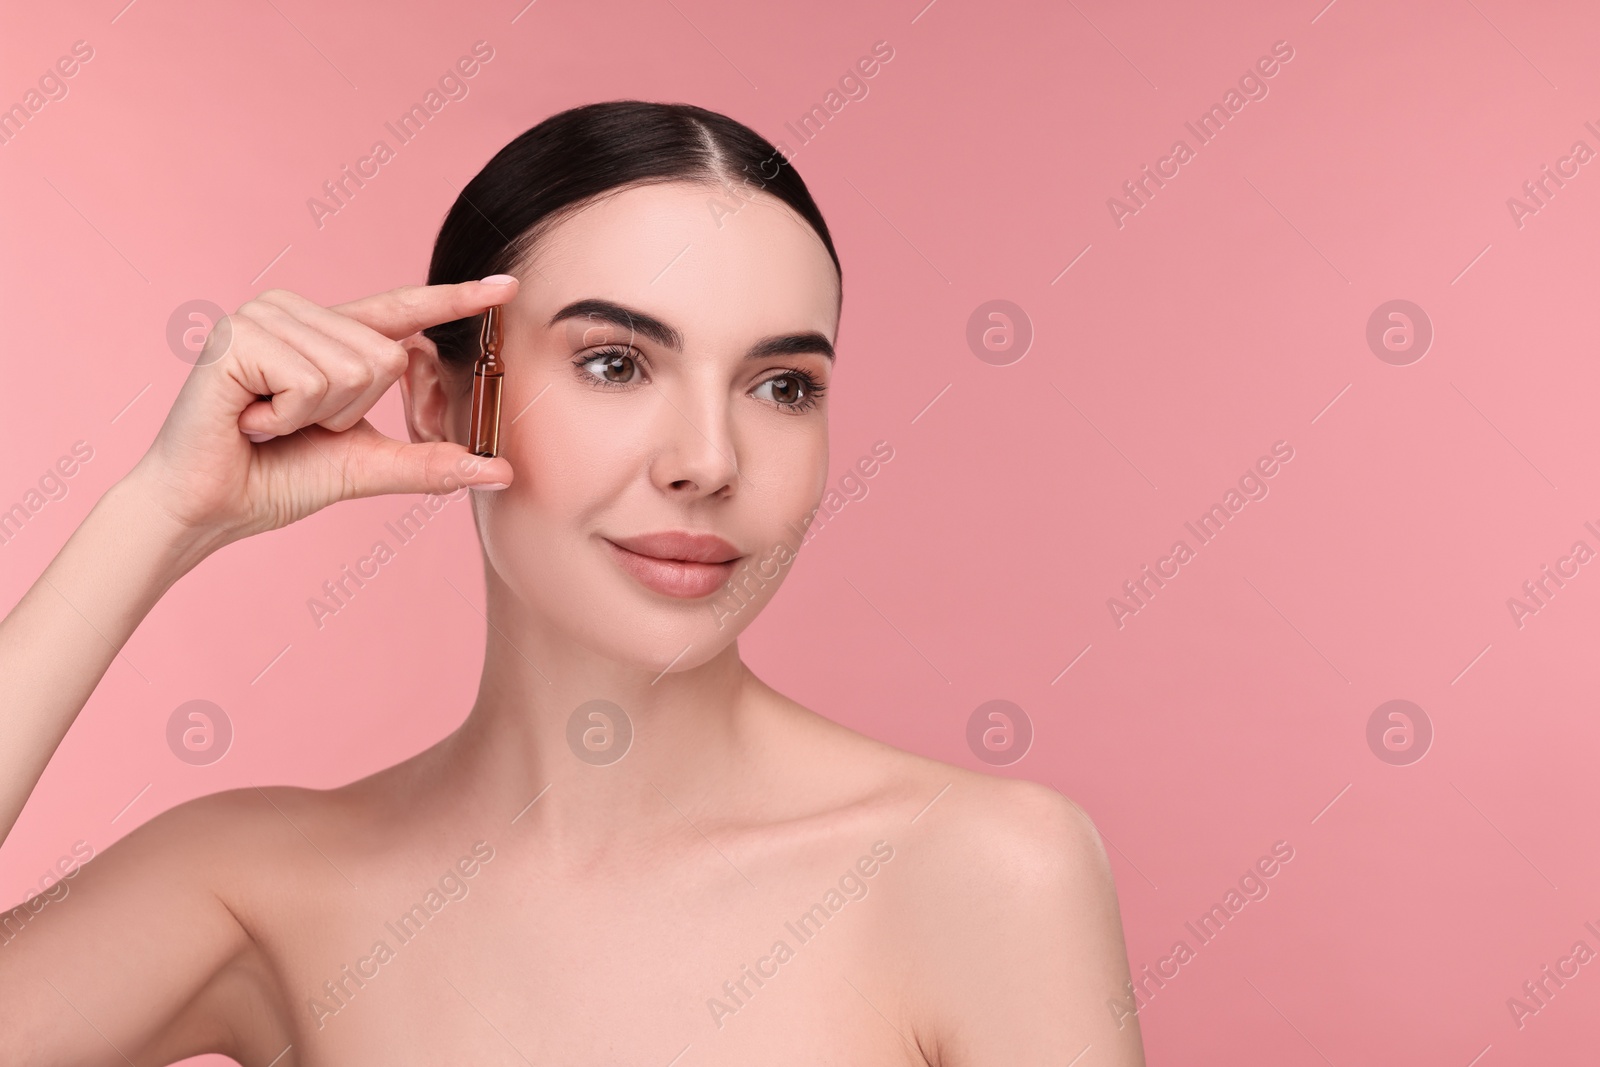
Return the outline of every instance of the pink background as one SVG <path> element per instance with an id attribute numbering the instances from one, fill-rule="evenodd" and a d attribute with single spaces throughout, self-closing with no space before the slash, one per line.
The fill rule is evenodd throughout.
<path id="1" fill-rule="evenodd" d="M 105 2 L 30 6 L 0 40 L 0 106 L 15 102 L 80 38 L 95 55 L 0 153 L 7 388 L 0 395 L 0 507 L 10 507 L 79 439 L 95 455 L 0 553 L 3 604 L 19 598 L 95 500 L 144 451 L 188 369 L 166 345 L 168 315 L 199 297 L 231 309 L 261 289 L 285 286 L 328 304 L 423 278 L 435 229 L 458 189 L 506 141 L 560 108 L 620 96 L 696 103 L 731 114 L 776 141 L 881 39 L 895 55 L 794 159 L 833 228 L 847 279 L 832 427 L 834 481 L 882 439 L 895 456 L 817 536 L 742 649 L 758 674 L 817 711 L 901 747 L 975 768 L 965 725 L 981 702 L 1015 700 L 1034 723 L 1033 748 L 1001 773 L 1050 782 L 1085 805 L 1110 843 L 1133 969 L 1152 964 L 1278 840 L 1295 856 L 1140 1012 L 1151 1062 L 1550 1064 L 1593 1049 L 1600 964 L 1589 965 L 1519 1030 L 1505 1002 L 1600 923 L 1600 851 L 1593 846 L 1600 563 L 1590 563 L 1519 629 L 1506 602 L 1600 521 L 1593 310 L 1600 163 L 1590 163 L 1519 229 L 1506 202 L 1600 123 L 1596 11 L 1577 2 L 1112 4 L 814 3 L 767 9 L 726 2 L 397 4 L 343 11 L 306 0 L 240 5 Z M 14 902 L 78 839 L 97 849 L 190 796 L 248 784 L 336 785 L 405 757 L 454 728 L 472 699 L 483 643 L 481 578 L 468 509 L 452 505 L 319 632 L 305 602 L 414 501 L 391 497 L 346 504 L 214 556 L 172 590 L 126 647 L 59 752 L 0 860 L 0 892 Z M 495 57 L 344 209 L 317 228 L 305 204 L 480 39 Z M 1177 539 L 1280 439 L 1295 450 L 1269 487 L 1119 630 L 1106 602 Z M 221 762 L 189 767 L 167 750 L 167 716 L 197 697 L 223 706 L 237 733 Z M 1421 305 L 1437 332 L 1429 352 L 1407 367 L 1381 362 L 1364 339 L 1373 309 L 1399 297 Z M 1391 698 L 1417 702 L 1436 731 L 1425 759 L 1396 767 L 1367 747 L 1367 718 Z M 992 298 L 1019 304 L 1036 334 L 1020 362 L 989 365 L 965 341 L 969 315 Z M 1295 52 L 1210 145 L 1184 130 L 1280 40 Z M 1183 137 L 1196 156 L 1119 229 L 1106 201 Z M 396 391 L 375 412 L 379 427 L 403 437 Z"/>

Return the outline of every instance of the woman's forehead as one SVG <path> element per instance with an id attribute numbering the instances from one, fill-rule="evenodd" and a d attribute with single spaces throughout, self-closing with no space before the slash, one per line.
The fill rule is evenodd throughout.
<path id="1" fill-rule="evenodd" d="M 575 300 L 602 299 L 637 308 L 673 324 L 689 338 L 706 330 L 742 335 L 797 329 L 817 330 L 832 338 L 837 327 L 838 277 L 827 250 L 810 226 L 777 198 L 697 183 L 673 182 L 630 187 L 598 198 L 557 221 L 536 241 L 519 298 L 543 321 Z"/>

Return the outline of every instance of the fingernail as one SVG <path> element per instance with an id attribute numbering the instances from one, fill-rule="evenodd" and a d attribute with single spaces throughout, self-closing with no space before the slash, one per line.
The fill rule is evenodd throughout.
<path id="1" fill-rule="evenodd" d="M 514 276 L 507 274 L 497 274 L 482 278 L 480 283 L 494 285 L 502 285 L 509 284 L 517 280 Z"/>
<path id="2" fill-rule="evenodd" d="M 502 490 L 508 488 L 509 483 L 498 483 L 483 483 L 470 486 L 469 488 L 477 490 Z"/>
<path id="3" fill-rule="evenodd" d="M 271 433 L 257 433 L 247 432 L 246 435 L 248 439 L 255 443 L 261 443 L 275 438 L 278 435 Z"/>

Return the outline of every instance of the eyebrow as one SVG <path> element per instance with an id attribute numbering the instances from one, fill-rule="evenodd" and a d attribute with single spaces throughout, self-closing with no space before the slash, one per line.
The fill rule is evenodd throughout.
<path id="1" fill-rule="evenodd" d="M 607 300 L 589 298 L 570 303 L 555 313 L 547 324 L 547 329 L 564 320 L 584 319 L 620 327 L 641 335 L 667 348 L 682 352 L 684 341 L 680 332 L 665 322 L 644 313 Z M 821 332 L 803 331 L 798 333 L 768 337 L 751 346 L 744 358 L 753 359 L 808 353 L 820 354 L 832 362 L 835 358 L 834 346 Z"/>

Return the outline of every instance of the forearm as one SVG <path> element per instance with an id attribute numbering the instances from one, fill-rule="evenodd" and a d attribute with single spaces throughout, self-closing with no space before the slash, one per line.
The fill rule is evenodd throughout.
<path id="1" fill-rule="evenodd" d="M 35 583 L 0 624 L 0 840 L 8 835 L 54 751 L 133 631 L 170 586 L 205 556 L 200 541 L 149 500 L 132 474 L 106 492 Z"/>

